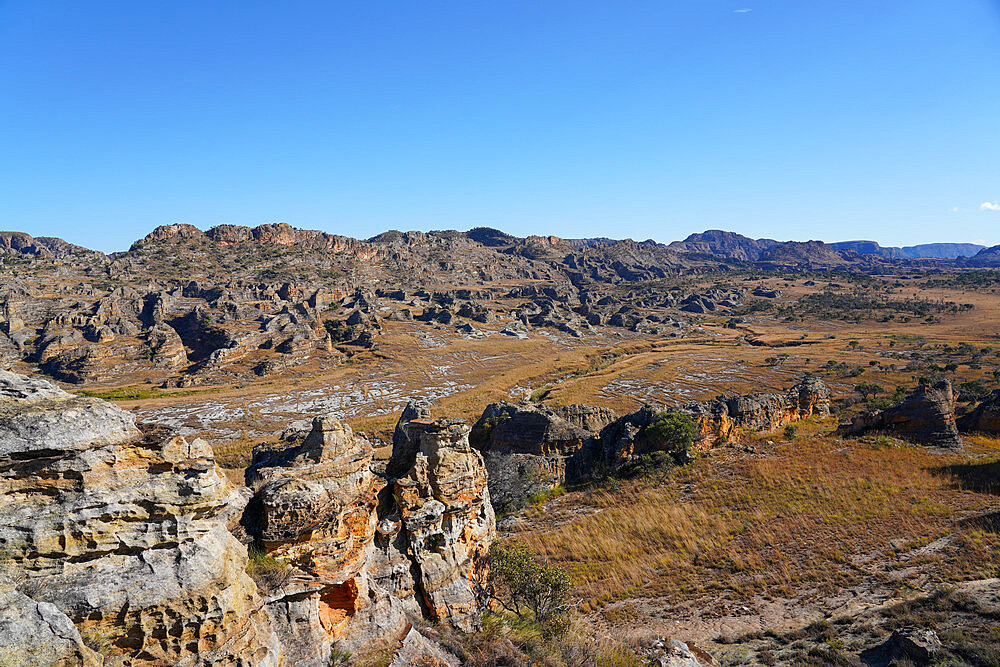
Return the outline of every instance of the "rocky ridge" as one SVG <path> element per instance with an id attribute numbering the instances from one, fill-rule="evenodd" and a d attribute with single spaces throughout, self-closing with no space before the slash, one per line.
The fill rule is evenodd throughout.
<path id="1" fill-rule="evenodd" d="M 767 432 L 811 416 L 827 416 L 830 412 L 830 391 L 820 379 L 808 377 L 785 392 L 722 397 L 709 401 L 694 402 L 675 408 L 648 405 L 619 418 L 612 410 L 578 404 L 555 408 L 530 403 L 514 404 L 504 402 L 489 404 L 472 429 L 470 439 L 474 447 L 482 452 L 489 475 L 490 494 L 497 507 L 507 509 L 517 508 L 533 495 L 546 492 L 559 485 L 580 483 L 615 471 L 629 462 L 658 450 L 660 444 L 646 436 L 646 430 L 662 413 L 674 410 L 690 416 L 698 427 L 693 445 L 696 449 L 707 450 L 734 439 L 740 430 Z M 400 421 L 429 415 L 427 408 L 410 405 Z"/>

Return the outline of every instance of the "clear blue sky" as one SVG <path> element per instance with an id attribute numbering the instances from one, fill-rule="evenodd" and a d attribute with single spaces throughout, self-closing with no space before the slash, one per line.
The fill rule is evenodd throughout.
<path id="1" fill-rule="evenodd" d="M 614 0 L 295 2 L 0 0 L 0 228 L 54 236 L 103 250 L 122 249 L 160 223 L 186 222 L 205 228 L 222 223 L 253 225 L 276 221 L 364 238 L 387 229 L 465 229 L 486 224 L 512 233 L 673 240 L 711 227 L 782 239 L 873 239 L 892 246 L 937 241 L 1000 241 L 1000 202 L 1000 2 L 987 0 Z"/>

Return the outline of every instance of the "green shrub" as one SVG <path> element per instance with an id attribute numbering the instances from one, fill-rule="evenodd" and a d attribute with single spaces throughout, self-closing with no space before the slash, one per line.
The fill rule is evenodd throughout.
<path id="1" fill-rule="evenodd" d="M 676 411 L 666 411 L 657 413 L 653 421 L 643 430 L 642 437 L 655 449 L 669 454 L 678 462 L 687 461 L 693 440 L 698 431 L 698 426 L 690 416 Z"/>
<path id="2" fill-rule="evenodd" d="M 287 584 L 293 572 L 290 566 L 275 559 L 258 546 L 252 544 L 248 549 L 248 562 L 245 570 L 257 584 L 260 589 L 267 593 L 279 590 Z"/>

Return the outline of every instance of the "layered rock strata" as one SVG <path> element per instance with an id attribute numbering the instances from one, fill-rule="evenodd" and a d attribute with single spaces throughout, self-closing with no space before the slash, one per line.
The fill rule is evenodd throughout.
<path id="1" fill-rule="evenodd" d="M 483 455 L 489 475 L 489 491 L 495 507 L 513 509 L 533 494 L 542 493 L 567 482 L 567 467 L 574 468 L 574 458 L 594 435 L 616 419 L 617 415 L 610 409 L 583 405 L 572 405 L 556 409 L 540 405 L 500 402 L 489 405 L 472 428 L 470 441 Z"/>
<path id="2" fill-rule="evenodd" d="M 957 419 L 957 428 L 963 432 L 978 432 L 992 434 L 1000 433 L 1000 390 L 995 390 L 985 399 L 978 404 L 974 409 Z"/>
<path id="3" fill-rule="evenodd" d="M 557 409 L 526 403 L 517 405 L 501 402 L 489 405 L 472 429 L 470 439 L 474 447 L 482 452 L 489 474 L 490 494 L 496 507 L 515 510 L 533 495 L 545 492 L 558 485 L 578 483 L 612 472 L 632 459 L 655 451 L 658 446 L 656 440 L 644 437 L 645 431 L 666 408 L 647 405 L 619 419 L 608 409 L 582 405 L 572 405 Z M 705 450 L 735 438 L 739 431 L 770 431 L 811 416 L 829 416 L 830 391 L 819 379 L 808 377 L 785 392 L 741 395 L 691 403 L 671 409 L 691 416 L 697 426 L 694 448 Z M 400 433 L 407 419 L 426 419 L 427 409 L 410 406 L 401 418 L 395 441 L 400 452 L 413 448 Z"/>
<path id="4" fill-rule="evenodd" d="M 80 635 L 101 652 L 105 665 L 258 665 L 279 667 L 282 663 L 280 648 L 255 583 L 246 573 L 247 551 L 227 530 L 221 519 L 231 493 L 206 443 L 138 429 L 132 415 L 106 402 L 73 396 L 46 382 L 0 371 L 0 490 L 4 498 L 0 537 L 7 571 L 14 572 L 15 590 L 2 593 L 18 611 L 15 618 L 0 618 L 0 645 L 30 654 L 53 655 L 54 664 L 88 664 L 100 658 L 79 648 Z M 30 631 L 33 617 L 45 618 L 48 631 Z"/>

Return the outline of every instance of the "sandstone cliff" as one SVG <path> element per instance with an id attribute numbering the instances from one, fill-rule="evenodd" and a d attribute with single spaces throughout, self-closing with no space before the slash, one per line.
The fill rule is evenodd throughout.
<path id="1" fill-rule="evenodd" d="M 500 402 L 488 406 L 471 430 L 470 441 L 482 453 L 489 475 L 489 490 L 496 508 L 517 509 L 532 495 L 550 490 L 558 485 L 578 483 L 612 472 L 635 457 L 651 453 L 657 445 L 642 434 L 665 408 L 648 405 L 618 419 L 609 409 L 582 405 L 572 405 L 554 409 L 541 405 Z M 733 439 L 740 430 L 766 432 L 811 416 L 827 416 L 830 412 L 830 391 L 820 379 L 808 377 L 785 392 L 724 396 L 708 401 L 691 403 L 673 409 L 692 417 L 698 428 L 693 447 L 705 450 Z M 413 444 L 406 441 L 403 427 L 409 419 L 427 418 L 427 408 L 411 405 L 404 412 L 397 427 L 394 451 L 413 451 Z"/>
<path id="2" fill-rule="evenodd" d="M 672 410 L 691 416 L 698 428 L 692 445 L 694 449 L 706 450 L 729 441 L 738 435 L 739 431 L 768 432 L 790 423 L 815 415 L 820 417 L 829 415 L 830 391 L 820 379 L 809 377 L 782 393 L 760 393 L 727 397 L 722 396 L 710 401 L 690 403 Z M 656 419 L 661 410 L 653 406 L 644 406 L 606 427 L 595 441 L 590 465 L 612 470 L 637 457 L 652 453 L 659 446 L 655 439 L 645 437 L 646 430 Z"/>
<path id="3" fill-rule="evenodd" d="M 957 420 L 957 428 L 963 432 L 978 432 L 992 434 L 1000 433 L 1000 390 L 995 390 L 972 410 Z"/>
<path id="4" fill-rule="evenodd" d="M 336 650 L 362 653 L 375 649 L 437 652 L 412 629 L 414 619 L 427 619 L 467 630 L 478 627 L 486 553 L 497 532 L 482 458 L 468 443 L 469 428 L 460 422 L 415 420 L 404 427 L 415 448 L 405 454 L 405 471 L 391 479 L 372 471 L 372 444 L 332 418 L 316 418 L 306 438 L 294 446 L 258 448 L 247 474 L 250 489 L 234 489 L 226 483 L 207 444 L 136 424 L 132 414 L 99 400 L 73 396 L 46 382 L 0 370 L 0 489 L 5 499 L 0 536 L 0 661 L 18 665 L 205 665 L 270 667 L 328 665 Z M 249 551 L 233 534 L 251 544 Z"/>
<path id="5" fill-rule="evenodd" d="M 567 467 L 574 468 L 573 459 L 596 433 L 616 419 L 617 415 L 609 409 L 582 405 L 574 405 L 554 409 L 542 405 L 501 403 L 489 404 L 471 430 L 470 441 L 483 455 L 489 474 L 489 486 L 491 498 L 497 508 L 514 509 L 532 494 L 544 492 L 567 482 Z"/>

